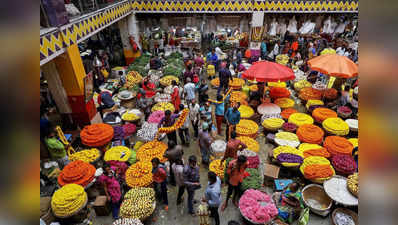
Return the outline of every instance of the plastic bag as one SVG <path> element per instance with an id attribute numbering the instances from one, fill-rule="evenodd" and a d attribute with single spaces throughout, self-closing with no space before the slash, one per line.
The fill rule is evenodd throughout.
<path id="1" fill-rule="evenodd" d="M 309 208 L 306 208 L 302 210 L 300 216 L 300 217 L 298 221 L 298 225 L 307 225 L 309 221 Z"/>

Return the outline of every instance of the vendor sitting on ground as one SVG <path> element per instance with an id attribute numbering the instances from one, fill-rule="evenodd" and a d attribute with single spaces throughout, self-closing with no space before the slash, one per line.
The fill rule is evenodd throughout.
<path id="1" fill-rule="evenodd" d="M 162 65 L 161 60 L 157 57 L 159 56 L 153 56 L 150 60 L 150 69 L 154 69 L 156 70 L 162 67 Z"/>
<path id="2" fill-rule="evenodd" d="M 56 127 L 52 127 L 45 136 L 44 140 L 46 144 L 50 154 L 51 158 L 57 162 L 60 168 L 61 169 L 69 163 L 68 157 L 65 149 L 69 149 L 69 145 L 65 146 L 64 145 L 59 139 L 58 141 L 57 134 L 55 128 Z"/>
<path id="3" fill-rule="evenodd" d="M 101 116 L 102 119 L 103 117 L 103 110 L 106 109 L 111 109 L 115 104 L 114 100 L 112 98 L 112 94 L 111 92 L 106 90 L 102 91 L 97 91 L 99 90 L 95 91 L 98 93 L 97 102 L 99 106 L 97 109 Z"/>
<path id="4" fill-rule="evenodd" d="M 299 184 L 295 182 L 293 182 L 281 192 L 276 194 L 276 199 L 274 199 L 276 203 L 278 209 L 279 215 L 278 213 L 278 218 L 287 223 L 292 224 L 292 222 L 298 219 L 301 211 L 304 207 L 303 201 L 302 194 L 301 190 L 299 190 Z"/>

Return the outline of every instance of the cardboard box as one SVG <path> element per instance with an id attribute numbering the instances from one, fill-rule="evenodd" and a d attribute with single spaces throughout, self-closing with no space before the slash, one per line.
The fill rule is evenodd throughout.
<path id="1" fill-rule="evenodd" d="M 264 173 L 265 179 L 277 179 L 279 176 L 280 167 L 272 164 L 265 163 L 264 166 Z"/>
<path id="2" fill-rule="evenodd" d="M 110 206 L 106 196 L 97 196 L 93 204 L 93 207 L 97 216 L 108 216 L 110 212 Z"/>

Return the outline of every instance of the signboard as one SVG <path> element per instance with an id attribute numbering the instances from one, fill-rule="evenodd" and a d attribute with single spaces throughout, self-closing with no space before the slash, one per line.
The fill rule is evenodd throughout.
<path id="1" fill-rule="evenodd" d="M 93 74 L 91 70 L 83 79 L 84 83 L 84 91 L 85 103 L 86 103 L 92 99 L 94 94 L 93 76 Z"/>

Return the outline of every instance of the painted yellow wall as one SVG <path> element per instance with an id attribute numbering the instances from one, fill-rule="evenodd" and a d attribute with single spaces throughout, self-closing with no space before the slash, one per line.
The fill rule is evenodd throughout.
<path id="1" fill-rule="evenodd" d="M 73 44 L 67 48 L 66 52 L 56 58 L 55 59 L 56 66 L 61 79 L 65 90 L 68 96 L 77 96 L 84 95 L 84 84 L 83 79 L 86 75 L 86 74 L 77 44 Z"/>

